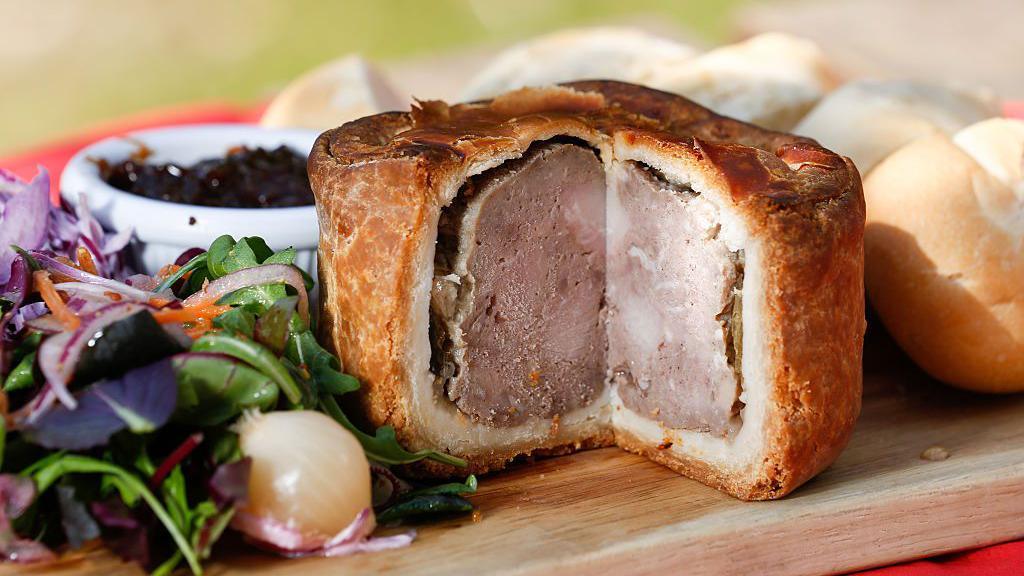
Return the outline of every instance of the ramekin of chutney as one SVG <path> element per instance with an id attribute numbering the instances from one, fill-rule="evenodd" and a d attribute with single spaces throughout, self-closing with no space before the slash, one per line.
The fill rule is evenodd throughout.
<path id="1" fill-rule="evenodd" d="M 141 131 L 99 141 L 79 151 L 68 163 L 61 177 L 61 196 L 75 206 L 83 197 L 102 226 L 115 231 L 134 228 L 136 257 L 146 272 L 151 274 L 189 248 L 207 246 L 217 237 L 226 233 L 235 237 L 262 236 L 274 250 L 293 246 L 297 251 L 296 264 L 314 274 L 319 229 L 305 162 L 318 132 L 312 130 L 272 129 L 240 124 L 180 126 Z"/>

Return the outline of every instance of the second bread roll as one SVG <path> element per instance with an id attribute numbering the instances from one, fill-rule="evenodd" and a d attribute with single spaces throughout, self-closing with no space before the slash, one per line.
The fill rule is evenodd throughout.
<path id="1" fill-rule="evenodd" d="M 870 299 L 891 334 L 914 361 L 935 378 L 962 388 L 987 392 L 1024 392 L 1024 187 L 1021 180 L 1021 164 L 1024 159 L 1024 121 L 993 119 L 972 125 L 951 137 L 939 132 L 911 142 L 888 157 L 871 172 L 864 184 L 867 209 L 865 244 L 866 286 Z"/>

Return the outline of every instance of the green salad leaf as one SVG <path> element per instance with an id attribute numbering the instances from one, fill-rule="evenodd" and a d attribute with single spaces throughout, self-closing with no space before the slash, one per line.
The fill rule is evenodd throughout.
<path id="1" fill-rule="evenodd" d="M 271 350 L 256 342 L 223 333 L 209 333 L 196 340 L 191 349 L 194 352 L 210 352 L 224 354 L 238 359 L 252 366 L 275 382 L 281 391 L 293 405 L 301 407 L 304 394 L 289 372 Z"/>
<path id="2" fill-rule="evenodd" d="M 472 503 L 458 495 L 444 494 L 425 494 L 401 501 L 377 514 L 377 520 L 382 523 L 387 523 L 407 519 L 444 514 L 456 514 L 469 512 L 473 510 Z"/>
<path id="3" fill-rule="evenodd" d="M 208 252 L 203 252 L 194 257 L 174 273 L 163 280 L 153 291 L 160 292 L 170 288 L 189 273 L 206 266 L 208 256 Z"/>
<path id="4" fill-rule="evenodd" d="M 254 335 L 257 314 L 245 307 L 235 307 L 217 316 L 213 321 L 214 326 L 227 332 L 243 336 L 249 339 L 253 339 Z"/>
<path id="5" fill-rule="evenodd" d="M 73 383 L 86 384 L 102 378 L 116 377 L 132 369 L 145 366 L 184 350 L 181 345 L 164 330 L 149 311 L 143 310 L 109 324 L 91 340 L 90 345 L 83 352 L 76 366 Z"/>
<path id="6" fill-rule="evenodd" d="M 298 300 L 298 296 L 289 296 L 278 300 L 257 319 L 254 326 L 254 339 L 267 347 L 280 357 L 283 353 L 289 337 L 289 328 L 290 320 L 295 313 Z"/>
<path id="7" fill-rule="evenodd" d="M 3 385 L 3 391 L 8 393 L 33 387 L 36 380 L 35 374 L 36 352 L 43 336 L 37 332 L 24 339 L 15 350 L 11 360 L 14 366 L 5 379 Z"/>
<path id="8" fill-rule="evenodd" d="M 466 462 L 459 458 L 444 453 L 429 449 L 411 452 L 402 447 L 397 440 L 394 428 L 390 426 L 379 426 L 373 436 L 362 431 L 351 422 L 341 409 L 336 400 L 331 394 L 321 396 L 321 409 L 355 435 L 362 445 L 367 456 L 378 462 L 389 465 L 413 463 L 425 459 L 430 459 L 440 463 L 458 467 L 466 467 Z"/>
<path id="9" fill-rule="evenodd" d="M 295 248 L 288 248 L 276 253 L 271 250 L 261 237 L 244 237 L 236 241 L 228 234 L 215 240 L 208 251 L 207 270 L 209 279 L 216 279 L 236 271 L 265 264 L 293 264 L 296 254 Z M 221 304 L 232 305 L 258 304 L 264 309 L 270 308 L 276 302 L 287 295 L 285 286 L 277 284 L 247 287 L 228 295 L 220 301 Z"/>
<path id="10" fill-rule="evenodd" d="M 419 519 L 430 516 L 444 514 L 454 514 L 467 512 L 473 509 L 472 503 L 465 499 L 462 495 L 475 493 L 477 489 L 477 478 L 473 475 L 469 475 L 463 483 L 458 482 L 424 487 L 408 491 L 400 495 L 394 504 L 378 512 L 377 517 L 379 521 L 383 523 L 396 521 L 404 519 Z"/>
<path id="11" fill-rule="evenodd" d="M 478 482 L 475 475 L 470 474 L 463 483 L 456 482 L 426 487 L 412 490 L 403 494 L 403 499 L 411 498 L 428 495 L 435 495 L 444 494 L 453 495 L 472 494 L 476 492 L 478 486 Z"/>
<path id="12" fill-rule="evenodd" d="M 225 423 L 249 408 L 264 411 L 273 409 L 278 402 L 279 388 L 275 381 L 266 375 L 234 359 L 214 354 L 193 353 L 177 355 L 173 361 L 178 383 L 177 407 L 172 418 L 178 422 L 200 426 L 213 426 Z"/>

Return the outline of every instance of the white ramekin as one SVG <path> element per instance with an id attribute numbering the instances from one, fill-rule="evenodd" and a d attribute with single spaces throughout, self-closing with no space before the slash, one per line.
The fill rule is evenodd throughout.
<path id="1" fill-rule="evenodd" d="M 79 151 L 64 168 L 60 183 L 61 197 L 76 206 L 82 193 L 99 223 L 109 230 L 120 231 L 130 227 L 136 231 L 135 253 L 146 274 L 154 274 L 164 265 L 171 263 L 184 251 L 192 247 L 207 248 L 217 236 L 229 234 L 237 239 L 244 236 L 261 236 L 274 251 L 292 246 L 297 250 L 296 265 L 315 275 L 318 223 L 314 206 L 282 208 L 228 208 L 188 205 L 147 198 L 116 189 L 101 180 L 96 160 L 103 159 L 111 163 L 123 161 L 139 149 L 140 143 L 153 152 L 146 162 L 175 162 L 188 165 L 207 158 L 223 156 L 231 147 L 242 146 L 272 148 L 285 145 L 304 156 L 309 154 L 318 131 L 293 129 L 271 129 L 242 124 L 206 124 L 177 126 L 139 131 L 99 141 Z"/>

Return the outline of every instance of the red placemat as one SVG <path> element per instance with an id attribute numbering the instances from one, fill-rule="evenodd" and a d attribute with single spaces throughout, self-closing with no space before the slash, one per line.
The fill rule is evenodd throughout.
<path id="1" fill-rule="evenodd" d="M 67 162 L 79 149 L 99 139 L 145 128 L 178 124 L 211 123 L 247 123 L 257 121 L 264 107 L 247 107 L 217 103 L 208 103 L 148 112 L 101 125 L 77 135 L 16 155 L 0 159 L 0 167 L 12 170 L 24 178 L 33 177 L 39 164 L 45 166 L 53 176 L 51 193 L 55 194 L 59 175 Z M 944 555 L 933 558 L 857 573 L 868 576 L 1015 576 L 1024 574 L 1024 540 L 964 552 Z M 1006 104 L 1006 116 L 1024 118 L 1024 102 Z"/>

